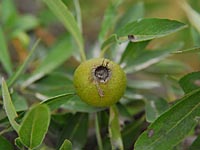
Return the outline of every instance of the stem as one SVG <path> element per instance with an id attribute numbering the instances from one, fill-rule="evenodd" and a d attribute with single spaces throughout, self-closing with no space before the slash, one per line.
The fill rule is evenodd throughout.
<path id="1" fill-rule="evenodd" d="M 79 0 L 73 0 L 74 2 L 76 14 L 77 23 L 81 32 L 82 32 L 82 23 L 81 10 Z"/>
<path id="2" fill-rule="evenodd" d="M 77 23 L 81 33 L 82 33 L 82 16 L 81 18 L 82 14 L 81 16 L 81 10 L 79 0 L 73 0 L 75 8 L 76 13 L 76 17 Z M 86 56 L 84 50 L 85 49 L 81 46 L 79 47 L 80 49 L 80 53 L 82 62 L 85 61 L 86 61 Z"/>
<path id="3" fill-rule="evenodd" d="M 98 118 L 98 114 L 96 112 L 95 117 L 95 125 L 96 129 L 95 127 L 96 131 L 96 136 L 99 150 L 103 150 L 103 146 L 101 137 L 100 133 L 99 124 Z"/>
<path id="4" fill-rule="evenodd" d="M 116 106 L 117 105 L 112 105 L 111 107 L 110 105 L 109 111 L 110 115 L 109 113 L 109 134 L 112 150 L 116 150 L 116 149 L 120 150 L 124 150 L 123 142 L 122 139 L 120 130 L 119 117 L 118 110 Z"/>
<path id="5" fill-rule="evenodd" d="M 80 48 L 79 52 L 80 50 L 81 60 L 82 62 L 86 61 L 86 57 L 85 52 L 83 48 L 84 47 L 80 47 Z"/>

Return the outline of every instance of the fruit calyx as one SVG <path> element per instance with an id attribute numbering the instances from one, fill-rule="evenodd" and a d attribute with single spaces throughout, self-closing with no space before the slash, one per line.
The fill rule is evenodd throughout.
<path id="1" fill-rule="evenodd" d="M 93 75 L 93 79 L 97 82 L 100 83 L 104 83 L 108 82 L 111 77 L 111 73 L 112 73 L 108 66 L 109 65 L 109 61 L 106 62 L 106 64 L 104 64 L 104 59 L 103 62 L 100 66 L 95 67 L 92 71 Z"/>

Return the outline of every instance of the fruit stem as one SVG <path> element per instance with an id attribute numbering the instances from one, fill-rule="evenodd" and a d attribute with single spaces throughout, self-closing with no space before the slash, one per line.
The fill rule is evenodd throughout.
<path id="1" fill-rule="evenodd" d="M 103 150 L 103 146 L 101 137 L 100 133 L 99 124 L 98 114 L 96 112 L 95 117 L 95 122 L 96 136 L 99 150 Z"/>
<path id="2" fill-rule="evenodd" d="M 86 61 L 86 57 L 84 49 L 80 47 L 80 50 L 79 51 L 81 56 L 81 60 L 82 62 Z"/>
<path id="3" fill-rule="evenodd" d="M 82 32 L 82 23 L 81 19 L 82 21 L 81 14 L 81 10 L 79 0 L 73 0 L 74 2 L 75 9 L 76 13 L 76 17 L 77 23 L 81 32 Z"/>
<path id="4" fill-rule="evenodd" d="M 81 19 L 82 21 L 81 14 L 81 10 L 79 0 L 73 0 L 75 8 L 76 13 L 76 17 L 77 23 L 81 33 L 82 33 L 82 23 Z M 82 46 L 79 46 L 80 50 L 81 60 L 82 62 L 86 61 L 86 57 L 84 49 Z"/>

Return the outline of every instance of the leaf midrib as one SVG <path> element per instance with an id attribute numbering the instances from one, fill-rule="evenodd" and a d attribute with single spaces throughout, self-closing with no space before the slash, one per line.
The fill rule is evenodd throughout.
<path id="1" fill-rule="evenodd" d="M 194 109 L 197 109 L 200 105 L 200 101 L 198 104 L 193 107 L 194 108 L 190 110 L 192 111 L 188 111 L 190 112 L 186 114 L 188 115 L 186 115 L 175 124 L 171 129 L 166 132 L 165 136 L 175 128 L 177 127 L 175 126 L 177 126 L 185 119 L 190 115 L 191 115 L 192 112 L 196 110 Z M 162 135 L 153 142 L 149 145 L 148 146 L 147 148 L 149 148 L 154 144 L 159 141 L 163 136 L 164 138 L 164 135 Z"/>
<path id="2" fill-rule="evenodd" d="M 35 146 L 32 147 L 33 141 L 32 139 L 35 139 L 33 137 L 34 129 L 34 125 L 36 121 L 37 117 L 37 111 L 35 111 L 33 115 L 34 115 L 33 121 L 31 125 L 31 129 L 30 140 L 30 147 L 32 148 Z"/>

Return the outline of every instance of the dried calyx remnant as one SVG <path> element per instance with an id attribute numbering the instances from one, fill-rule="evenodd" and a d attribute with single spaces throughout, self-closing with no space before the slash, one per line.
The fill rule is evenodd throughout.
<path id="1" fill-rule="evenodd" d="M 103 97 L 104 96 L 104 92 L 103 91 L 99 85 L 99 83 L 107 83 L 111 77 L 111 71 L 108 66 L 109 62 L 105 62 L 107 63 L 105 65 L 103 60 L 103 63 L 99 66 L 95 67 L 92 72 L 93 72 L 93 74 L 94 82 L 96 86 L 100 97 Z"/>
<path id="2" fill-rule="evenodd" d="M 96 79 L 96 81 L 101 83 L 105 83 L 110 79 L 111 75 L 111 71 L 108 67 L 109 62 L 106 62 L 105 66 L 104 67 L 104 63 L 103 61 L 102 65 L 95 67 L 93 73 L 94 71 L 93 76 L 95 81 Z"/>

